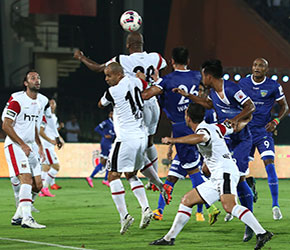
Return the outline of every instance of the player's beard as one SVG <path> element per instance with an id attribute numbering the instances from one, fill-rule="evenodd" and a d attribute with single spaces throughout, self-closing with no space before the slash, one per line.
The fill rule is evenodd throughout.
<path id="1" fill-rule="evenodd" d="M 30 90 L 30 91 L 35 93 L 39 93 L 40 88 L 38 88 L 34 86 L 28 89 Z"/>

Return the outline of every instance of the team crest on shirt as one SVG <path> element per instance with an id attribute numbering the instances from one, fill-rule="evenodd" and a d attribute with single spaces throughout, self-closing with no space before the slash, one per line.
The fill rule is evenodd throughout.
<path id="1" fill-rule="evenodd" d="M 21 163 L 21 167 L 24 168 L 26 168 L 27 167 L 26 163 Z"/>
<path id="2" fill-rule="evenodd" d="M 268 91 L 269 90 L 260 90 L 260 93 L 262 97 L 265 97 L 267 95 Z"/>

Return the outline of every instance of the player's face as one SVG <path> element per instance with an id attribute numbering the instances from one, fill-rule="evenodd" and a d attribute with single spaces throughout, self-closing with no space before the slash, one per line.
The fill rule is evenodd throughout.
<path id="1" fill-rule="evenodd" d="M 209 88 L 211 85 L 211 75 L 209 74 L 205 74 L 203 69 L 201 73 L 202 73 L 202 82 L 204 83 L 205 87 Z"/>
<path id="2" fill-rule="evenodd" d="M 104 71 L 105 75 L 105 80 L 108 84 L 108 85 L 112 86 L 116 85 L 119 81 L 120 80 L 119 76 L 120 75 L 115 73 L 115 75 L 109 67 L 107 67 L 107 69 L 106 67 Z"/>
<path id="3" fill-rule="evenodd" d="M 36 72 L 30 72 L 29 74 L 28 72 L 27 79 L 24 83 L 27 88 L 31 91 L 34 92 L 38 92 L 40 88 L 40 87 L 41 80 L 39 74 Z"/>
<path id="4" fill-rule="evenodd" d="M 56 109 L 56 104 L 55 100 L 51 99 L 53 100 L 50 100 L 49 102 L 51 109 L 52 113 L 54 113 Z"/>
<path id="5" fill-rule="evenodd" d="M 262 59 L 257 59 L 253 62 L 252 69 L 252 73 L 255 78 L 264 78 L 268 70 L 268 65 L 266 61 Z"/>

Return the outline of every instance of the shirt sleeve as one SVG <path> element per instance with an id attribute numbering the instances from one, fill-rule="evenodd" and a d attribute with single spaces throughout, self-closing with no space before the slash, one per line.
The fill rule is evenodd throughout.
<path id="1" fill-rule="evenodd" d="M 108 89 L 104 94 L 102 98 L 101 97 L 101 102 L 102 106 L 108 106 L 109 104 L 113 104 L 114 106 L 114 101 L 112 96 L 110 92 L 110 89 Z"/>
<path id="2" fill-rule="evenodd" d="M 4 117 L 2 118 L 9 118 L 13 120 L 14 121 L 19 113 L 20 113 L 21 109 L 20 105 L 17 101 L 13 100 L 9 102 L 9 104 L 4 114 Z"/>
<path id="3" fill-rule="evenodd" d="M 238 89 L 234 94 L 234 99 L 239 103 L 242 105 L 248 100 L 251 98 L 245 94 L 239 87 Z"/>
<path id="4" fill-rule="evenodd" d="M 167 65 L 166 60 L 158 53 L 157 53 L 159 58 L 158 63 L 156 68 L 158 69 L 156 70 L 160 70 L 166 67 Z"/>
<path id="5" fill-rule="evenodd" d="M 204 145 L 208 144 L 210 142 L 211 138 L 209 131 L 205 128 L 201 128 L 197 130 L 196 133 L 196 134 L 200 134 L 204 135 L 204 141 L 198 144 Z"/>
<path id="6" fill-rule="evenodd" d="M 278 82 L 277 87 L 275 91 L 275 100 L 278 101 L 279 101 L 284 98 L 284 94 L 282 86 L 281 86 Z"/>
<path id="7" fill-rule="evenodd" d="M 224 122 L 220 124 L 216 124 L 216 125 L 219 129 L 222 135 L 223 136 L 231 134 L 234 132 L 233 129 L 229 123 L 225 122 Z"/>

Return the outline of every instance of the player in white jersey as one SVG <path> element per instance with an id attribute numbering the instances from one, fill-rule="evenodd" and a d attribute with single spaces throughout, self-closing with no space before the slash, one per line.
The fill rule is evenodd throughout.
<path id="1" fill-rule="evenodd" d="M 167 65 L 165 59 L 158 53 L 148 53 L 143 50 L 143 45 L 144 43 L 142 34 L 138 32 L 132 32 L 127 36 L 126 46 L 128 50 L 130 55 L 119 55 L 113 58 L 109 62 L 102 64 L 98 64 L 84 56 L 83 52 L 78 50 L 74 53 L 74 57 L 82 62 L 90 69 L 96 72 L 102 72 L 108 63 L 113 62 L 118 62 L 123 67 L 125 75 L 128 75 L 135 78 L 136 73 L 140 71 L 146 75 L 146 81 L 150 83 L 154 81 L 150 77 L 154 73 L 154 69 L 160 70 L 165 68 Z M 160 115 L 160 109 L 156 97 L 150 98 L 152 99 L 144 101 L 144 121 L 147 128 L 148 138 L 148 147 L 146 150 L 146 154 L 148 158 L 146 161 L 146 166 L 152 165 L 157 173 L 158 165 L 157 151 L 155 146 L 153 143 L 153 136 L 156 132 L 157 127 Z"/>
<path id="2" fill-rule="evenodd" d="M 6 132 L 7 136 L 5 140 L 4 148 L 6 159 L 8 164 L 10 177 L 16 176 L 20 181 L 19 204 L 15 213 L 11 221 L 12 225 L 20 225 L 25 228 L 45 228 L 46 226 L 38 224 L 33 218 L 31 214 L 32 194 L 32 190 L 35 192 L 39 192 L 42 187 L 41 176 L 40 178 L 41 171 L 38 156 L 44 160 L 45 158 L 41 142 L 38 135 L 38 120 L 43 112 L 43 107 L 38 97 L 38 92 L 40 88 L 40 77 L 38 73 L 34 71 L 29 71 L 26 75 L 24 82 L 26 90 L 20 93 L 19 92 L 10 98 L 8 107 L 4 110 L 2 129 Z"/>
<path id="3" fill-rule="evenodd" d="M 168 144 L 171 143 L 185 143 L 194 145 L 196 144 L 203 157 L 205 162 L 211 173 L 210 179 L 199 185 L 187 193 L 183 197 L 176 216 L 172 226 L 168 233 L 163 237 L 150 243 L 152 245 L 174 245 L 175 239 L 185 225 L 189 221 L 192 211 L 192 207 L 197 204 L 202 204 L 206 203 L 210 205 L 219 200 L 220 200 L 225 211 L 232 214 L 251 228 L 257 236 L 257 240 L 255 249 L 261 249 L 267 241 L 271 239 L 273 234 L 267 231 L 263 228 L 249 209 L 236 203 L 237 195 L 237 185 L 239 181 L 239 170 L 232 157 L 227 147 L 223 136 L 228 133 L 233 133 L 233 130 L 228 123 L 216 124 L 207 124 L 204 120 L 205 109 L 199 104 L 190 103 L 185 115 L 186 124 L 196 133 L 194 134 L 177 138 L 164 137 L 161 142 Z"/>
<path id="4" fill-rule="evenodd" d="M 98 105 L 100 108 L 113 104 L 113 120 L 116 138 L 109 156 L 107 164 L 109 172 L 108 177 L 113 200 L 121 217 L 121 228 L 120 233 L 124 234 L 133 222 L 134 218 L 128 213 L 125 198 L 125 191 L 122 183 L 120 179 L 122 173 L 124 172 L 133 192 L 137 199 L 142 209 L 142 218 L 140 224 L 140 228 L 144 228 L 148 226 L 153 215 L 149 205 L 144 187 L 141 181 L 136 175 L 137 171 L 143 167 L 145 151 L 147 144 L 145 127 L 143 123 L 143 101 L 141 97 L 141 91 L 148 85 L 144 80 L 144 84 L 140 79 L 124 76 L 122 67 L 118 63 L 114 62 L 106 67 L 104 72 L 106 76 L 105 81 L 111 86 L 100 100 Z"/>
<path id="5" fill-rule="evenodd" d="M 55 133 L 54 129 L 48 124 L 46 119 L 44 115 L 42 122 L 39 133 L 41 141 L 43 146 L 46 159 L 42 166 L 42 173 L 43 187 L 42 192 L 38 196 L 48 196 L 53 197 L 53 195 L 49 192 L 48 187 L 50 186 L 51 189 L 60 189 L 61 187 L 54 183 L 55 178 L 60 168 L 60 167 L 57 155 L 55 152 L 55 146 L 57 143 L 55 139 Z M 51 113 L 51 119 L 53 120 L 55 127 L 59 128 L 58 119 L 55 113 L 56 107 L 56 103 L 54 99 L 52 99 L 48 102 L 51 108 L 52 115 Z M 61 142 L 63 142 L 63 138 L 59 137 Z"/>

